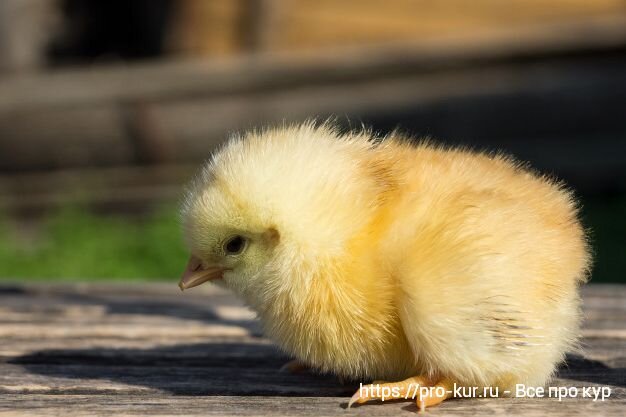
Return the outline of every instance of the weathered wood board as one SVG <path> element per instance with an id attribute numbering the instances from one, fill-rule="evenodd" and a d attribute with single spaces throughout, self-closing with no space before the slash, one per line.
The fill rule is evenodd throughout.
<path id="1" fill-rule="evenodd" d="M 416 411 L 415 403 L 407 401 L 365 405 L 346 410 L 347 400 L 358 386 L 358 382 L 342 383 L 332 376 L 278 373 L 278 369 L 289 359 L 261 335 L 255 316 L 231 295 L 214 287 L 204 286 L 182 294 L 172 284 L 0 284 L 0 416 L 79 415 L 312 415 L 317 416 L 354 415 L 409 415 Z M 626 286 L 595 285 L 584 288 L 586 322 L 583 331 L 584 356 L 572 355 L 550 386 L 609 387 L 612 394 L 604 401 L 578 397 L 559 400 L 554 398 L 531 399 L 527 398 L 469 399 L 452 400 L 427 411 L 433 415 L 608 415 L 623 416 L 626 410 Z"/>

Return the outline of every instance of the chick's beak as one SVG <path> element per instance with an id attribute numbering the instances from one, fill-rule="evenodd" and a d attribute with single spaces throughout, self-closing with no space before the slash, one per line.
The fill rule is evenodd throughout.
<path id="1" fill-rule="evenodd" d="M 185 270 L 179 282 L 179 288 L 183 290 L 197 286 L 211 280 L 223 278 L 224 268 L 217 266 L 212 266 L 204 267 L 200 259 L 192 255 L 189 260 Z"/>

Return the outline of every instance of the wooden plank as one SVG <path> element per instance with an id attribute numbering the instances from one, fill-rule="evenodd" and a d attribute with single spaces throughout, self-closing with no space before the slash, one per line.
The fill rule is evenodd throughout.
<path id="1" fill-rule="evenodd" d="M 342 383 L 332 376 L 279 374 L 278 369 L 288 358 L 260 334 L 254 315 L 231 294 L 217 287 L 206 286 L 181 294 L 173 283 L 155 284 L 0 284 L 0 416 L 67 414 L 115 415 L 336 415 L 344 411 L 348 397 L 358 387 L 358 381 Z M 611 398 L 603 402 L 587 398 L 541 399 L 507 398 L 450 401 L 428 412 L 460 416 L 488 413 L 492 415 L 570 415 L 576 412 L 598 415 L 621 415 L 626 405 L 626 340 L 620 333 L 626 326 L 621 314 L 625 311 L 626 285 L 590 285 L 583 289 L 585 315 L 594 319 L 585 323 L 584 334 L 593 333 L 582 340 L 583 356 L 572 355 L 549 386 L 610 386 Z M 355 407 L 350 413 L 356 415 L 395 415 L 399 412 L 415 411 L 415 405 L 408 401 Z"/>
<path id="2" fill-rule="evenodd" d="M 486 29 L 521 26 L 539 22 L 550 22 L 586 18 L 597 16 L 622 13 L 626 11 L 623 3 L 615 0 L 598 0 L 591 2 L 583 0 L 510 0 L 505 2 L 490 0 L 476 0 L 469 2 L 462 0 L 395 0 L 387 1 L 383 9 L 377 0 L 346 0 L 339 2 L 328 0 L 294 0 L 282 9 L 281 18 L 274 29 L 277 34 L 274 45 L 276 49 L 298 49 L 345 44 L 390 41 L 399 39 L 436 38 L 461 34 L 469 38 Z"/>
<path id="3" fill-rule="evenodd" d="M 488 62 L 532 55 L 546 55 L 583 50 L 621 48 L 626 40 L 626 15 L 590 17 L 583 21 L 563 22 L 503 29 L 477 33 L 472 37 L 463 36 L 418 42 L 405 42 L 381 46 L 343 49 L 338 51 L 294 54 L 262 54 L 217 61 L 192 61 L 68 70 L 49 73 L 0 78 L 0 113 L 50 106 L 72 106 L 91 105 L 115 102 L 135 102 L 264 91 L 313 83 L 348 82 L 382 76 L 388 77 L 467 65 L 481 66 Z"/>
<path id="4" fill-rule="evenodd" d="M 616 0 L 595 0 L 591 2 L 583 0 L 511 0 L 504 2 L 496 0 L 476 0 L 469 2 L 462 0 L 389 0 L 381 8 L 379 0 L 293 0 L 286 2 L 249 0 L 241 2 L 222 0 L 208 2 L 201 0 L 179 0 L 177 17 L 173 23 L 174 33 L 173 45 L 175 49 L 196 55 L 212 57 L 249 50 L 250 40 L 268 50 L 289 51 L 414 39 L 430 39 L 458 35 L 470 38 L 486 28 L 507 28 L 540 22 L 549 23 L 600 16 L 622 14 L 626 12 L 623 2 Z M 269 7 L 259 7 L 259 3 L 269 3 Z"/>
<path id="5" fill-rule="evenodd" d="M 173 204 L 182 197 L 184 184 L 190 180 L 199 168 L 199 164 L 179 164 L 165 165 L 99 167 L 67 169 L 50 172 L 35 172 L 19 174 L 0 175 L 0 211 L 11 212 L 21 216 L 36 214 L 54 208 L 62 208 L 80 202 L 100 210 L 137 207 L 144 208 L 150 205 Z M 122 161 L 117 159 L 116 164 Z M 97 147 L 91 151 L 97 151 Z"/>
<path id="6" fill-rule="evenodd" d="M 291 416 L 334 417 L 345 414 L 352 416 L 384 416 L 413 415 L 417 410 L 414 404 L 407 402 L 388 402 L 384 404 L 360 406 L 347 410 L 347 397 L 287 397 L 265 396 L 169 396 L 115 395 L 114 399 L 109 395 L 31 395 L 26 403 L 21 395 L 3 395 L 0 399 L 0 416 L 45 416 L 54 415 L 65 416 L 71 409 L 75 414 L 99 416 L 166 416 L 175 415 L 198 416 Z M 447 401 L 435 409 L 429 410 L 429 414 L 451 416 L 475 416 L 482 413 L 494 416 L 514 416 L 543 417 L 547 415 L 558 417 L 569 417 L 573 415 L 622 416 L 626 400 L 621 396 L 602 403 L 593 403 L 583 400 L 529 399 L 500 399 L 496 401 L 484 399 L 470 399 Z"/>
<path id="7" fill-rule="evenodd" d="M 312 116 L 326 117 L 335 114 L 363 121 L 385 131 L 393 129 L 400 123 L 413 134 L 436 134 L 438 139 L 489 149 L 503 149 L 531 162 L 538 168 L 556 172 L 580 188 L 597 190 L 601 183 L 615 184 L 622 180 L 620 173 L 626 161 L 626 142 L 618 140 L 625 134 L 619 107 L 626 97 L 625 60 L 606 58 L 598 60 L 504 66 L 488 66 L 470 70 L 438 72 L 347 83 L 302 86 L 298 88 L 218 97 L 199 97 L 153 103 L 146 112 L 159 134 L 153 135 L 153 145 L 161 150 L 150 158 L 169 167 L 191 167 L 190 161 L 202 162 L 231 132 L 275 123 L 299 121 Z M 60 175 L 41 175 L 44 181 L 31 177 L 0 180 L 0 203 L 18 212 L 28 212 L 40 207 L 62 205 L 84 191 L 94 190 L 92 198 L 98 207 L 137 206 L 144 204 L 175 201 L 184 178 L 173 169 L 171 177 L 157 174 L 168 170 L 144 166 L 145 174 L 122 167 L 117 175 L 114 169 L 101 168 L 65 171 Z M 65 146 L 65 138 L 79 138 L 83 134 L 81 126 L 90 120 L 77 124 L 64 124 L 62 133 L 56 124 L 49 125 L 38 123 L 40 111 L 31 110 L 19 117 L 6 113 L 0 131 L 0 164 L 12 170 L 65 166 L 127 164 L 135 153 L 143 154 L 143 147 L 118 153 L 101 153 L 105 138 L 117 135 L 119 124 L 94 122 L 101 130 L 101 141 L 95 136 L 83 142 L 78 153 Z M 127 185 L 121 174 L 128 174 L 130 178 L 145 178 L 145 182 Z M 83 181 L 69 181 L 71 173 L 76 173 Z M 51 140 L 50 131 L 56 129 L 57 140 Z M 70 119 L 71 109 L 56 109 L 61 113 L 67 111 Z M 13 153 L 25 155 L 21 158 L 12 158 Z M 60 176 L 68 181 L 52 181 Z M 34 148 L 37 156 L 30 158 Z M 44 189 L 39 184 L 51 184 Z"/>
<path id="8" fill-rule="evenodd" d="M 589 20 L 511 29 L 462 37 L 313 53 L 291 54 L 262 54 L 229 60 L 173 62 L 67 70 L 0 78 L 0 168 L 7 171 L 147 163 L 183 164 L 202 160 L 232 131 L 265 124 L 338 114 L 377 125 L 415 123 L 407 128 L 417 134 L 434 134 L 452 142 L 480 140 L 479 147 L 504 148 L 568 178 L 574 176 L 590 188 L 610 178 L 613 185 L 624 162 L 623 124 L 620 111 L 624 98 L 623 51 L 626 47 L 626 15 L 590 18 Z M 178 187 L 169 182 L 163 185 L 147 184 L 130 189 L 111 187 L 92 197 L 100 207 L 128 206 L 175 201 Z M 0 186 L 0 204 L 20 213 L 41 207 L 62 205 L 74 198 L 78 191 L 52 193 L 64 187 L 52 187 L 42 194 L 3 192 Z M 579 53 L 608 53 L 604 59 L 572 60 Z M 570 57 L 567 64 L 555 62 L 554 58 Z M 540 142 L 542 146 L 528 146 L 528 138 Z M 8 184 L 10 192 L 21 188 Z M 532 62 L 549 59 L 541 65 Z"/>

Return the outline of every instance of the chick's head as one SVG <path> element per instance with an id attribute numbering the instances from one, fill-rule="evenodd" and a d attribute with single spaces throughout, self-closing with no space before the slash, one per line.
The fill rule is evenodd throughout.
<path id="1" fill-rule="evenodd" d="M 228 193 L 218 181 L 210 181 L 191 192 L 183 210 L 183 225 L 188 246 L 191 251 L 190 259 L 179 285 L 181 289 L 191 288 L 211 280 L 219 285 L 225 285 L 242 294 L 247 294 L 261 274 L 265 266 L 270 263 L 280 239 L 279 233 L 273 225 L 263 222 L 258 212 Z"/>
<path id="2" fill-rule="evenodd" d="M 186 241 L 191 253 L 190 261 L 180 283 L 181 290 L 210 281 L 230 288 L 259 311 L 280 299 L 288 298 L 290 303 L 304 303 L 313 285 L 325 285 L 325 291 L 334 292 L 351 286 L 355 283 L 342 282 L 335 272 L 339 263 L 351 262 L 350 257 L 359 235 L 371 219 L 381 189 L 386 187 L 381 178 L 381 167 L 367 158 L 377 146 L 365 133 L 337 134 L 331 127 L 307 124 L 251 133 L 232 139 L 213 156 L 189 188 L 182 210 L 182 219 Z"/>

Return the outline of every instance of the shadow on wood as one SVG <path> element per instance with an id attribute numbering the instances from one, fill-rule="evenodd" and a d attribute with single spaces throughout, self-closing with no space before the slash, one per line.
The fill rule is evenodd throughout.
<path id="1" fill-rule="evenodd" d="M 351 396 L 358 387 L 358 383 L 343 385 L 333 376 L 305 373 L 291 374 L 278 371 L 290 359 L 277 352 L 275 346 L 257 343 L 200 343 L 179 345 L 149 349 L 111 349 L 103 348 L 68 350 L 64 349 L 39 351 L 12 359 L 8 363 L 21 366 L 26 372 L 57 379 L 102 380 L 166 392 L 177 395 L 209 395 L 213 396 L 232 395 L 313 396 Z M 70 391 L 77 394 L 100 393 L 101 389 L 60 389 L 65 392 Z"/>

